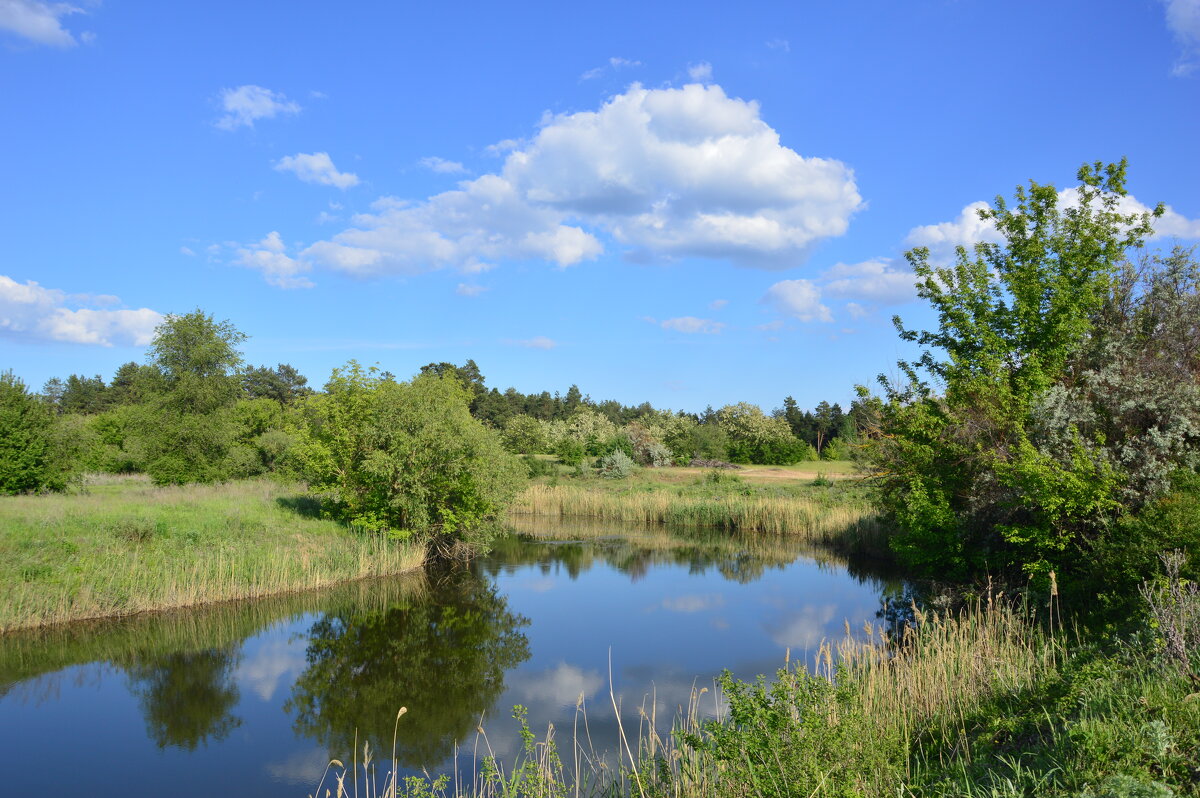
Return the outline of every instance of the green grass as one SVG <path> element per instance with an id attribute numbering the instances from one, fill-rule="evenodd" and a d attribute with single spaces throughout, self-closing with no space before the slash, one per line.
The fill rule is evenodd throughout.
<path id="1" fill-rule="evenodd" d="M 420 567 L 425 559 L 422 547 L 354 533 L 335 522 L 314 517 L 314 507 L 298 487 L 257 480 L 211 486 L 153 487 L 142 478 L 105 478 L 91 482 L 80 494 L 0 497 L 0 584 L 6 585 L 0 603 L 0 632 L 89 618 L 107 617 L 308 589 L 361 578 L 402 572 Z"/>

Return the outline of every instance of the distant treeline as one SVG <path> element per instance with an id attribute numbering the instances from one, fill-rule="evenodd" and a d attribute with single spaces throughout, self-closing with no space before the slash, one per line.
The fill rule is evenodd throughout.
<path id="1" fill-rule="evenodd" d="M 512 386 L 503 391 L 487 387 L 484 375 L 473 359 L 460 366 L 448 362 L 430 363 L 420 368 L 419 375 L 452 376 L 468 389 L 470 415 L 492 428 L 510 433 L 505 436 L 511 450 L 520 453 L 554 453 L 566 438 L 575 437 L 583 446 L 582 455 L 606 453 L 614 448 L 637 449 L 615 441 L 630 423 L 656 431 L 665 425 L 674 427 L 674 434 L 662 429 L 660 437 L 671 434 L 672 460 L 727 459 L 745 463 L 788 464 L 808 460 L 845 458 L 862 408 L 856 400 L 847 413 L 838 403 L 820 402 L 813 410 L 802 410 L 791 395 L 769 414 L 746 402 L 696 413 L 655 409 L 650 402 L 629 406 L 612 399 L 596 401 L 572 384 L 565 392 L 522 393 Z M 55 414 L 100 415 L 118 408 L 143 403 L 156 381 L 155 366 L 130 362 L 119 367 L 109 383 L 100 375 L 88 376 L 76 374 L 46 381 L 39 397 Z M 286 408 L 314 392 L 307 378 L 287 363 L 243 368 L 236 374 L 242 400 L 271 400 Z M 569 430 L 584 426 L 594 427 L 583 434 L 572 436 Z M 531 433 L 530 421 L 537 421 L 542 433 Z M 383 379 L 396 379 L 390 372 L 382 372 Z"/>

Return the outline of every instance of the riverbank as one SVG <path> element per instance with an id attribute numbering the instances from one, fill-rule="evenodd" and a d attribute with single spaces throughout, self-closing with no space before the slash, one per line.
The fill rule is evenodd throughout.
<path id="1" fill-rule="evenodd" d="M 797 536 L 814 544 L 835 546 L 861 551 L 886 552 L 888 542 L 864 489 L 853 479 L 833 480 L 811 471 L 758 467 L 747 472 L 688 469 L 644 469 L 627 479 L 613 480 L 599 478 L 565 479 L 554 476 L 536 479 L 518 498 L 509 512 L 512 517 L 590 518 L 647 524 L 713 528 L 739 532 Z"/>
<path id="2" fill-rule="evenodd" d="M 7 497 L 0 501 L 0 583 L 6 586 L 0 606 L 0 632 L 93 618 L 110 617 L 305 590 L 363 578 L 394 574 L 421 568 L 425 558 L 423 546 L 356 534 L 336 522 L 315 517 L 300 488 L 263 479 L 208 486 L 156 487 L 141 477 L 102 477 L 75 494 Z"/>

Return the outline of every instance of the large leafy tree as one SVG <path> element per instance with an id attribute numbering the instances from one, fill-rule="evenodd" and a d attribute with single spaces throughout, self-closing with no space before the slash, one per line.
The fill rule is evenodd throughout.
<path id="1" fill-rule="evenodd" d="M 326 494 L 329 512 L 366 529 L 386 529 L 397 535 L 431 531 L 454 537 L 481 540 L 486 538 L 486 522 L 503 511 L 524 482 L 525 468 L 518 459 L 504 450 L 497 432 L 486 428 L 469 414 L 470 391 L 455 376 L 426 374 L 406 383 L 388 379 L 352 360 L 345 368 L 335 369 L 324 394 L 308 397 L 301 406 L 305 424 L 292 455 L 313 490 Z"/>
<path id="2" fill-rule="evenodd" d="M 242 360 L 238 346 L 247 338 L 229 321 L 218 321 L 198 309 L 188 314 L 167 316 L 157 329 L 148 351 L 152 371 L 147 376 L 149 398 L 145 409 L 142 432 L 148 472 L 157 483 L 209 482 L 224 479 L 229 473 L 227 458 L 235 434 L 227 411 L 238 399 L 242 388 L 238 373 Z"/>
<path id="3" fill-rule="evenodd" d="M 1065 565 L 1079 548 L 1097 536 L 1120 507 L 1121 467 L 1096 453 L 1097 432 L 1068 424 L 1058 430 L 1061 446 L 1051 453 L 1034 419 L 1049 389 L 1068 380 L 1071 362 L 1090 337 L 1112 294 L 1128 252 L 1142 246 L 1157 213 L 1122 213 L 1127 164 L 1086 164 L 1078 171 L 1079 189 L 1061 193 L 1053 186 L 1034 183 L 1017 189 L 1014 205 L 1000 198 L 980 216 L 994 225 L 1004 242 L 977 244 L 972 253 L 960 246 L 953 266 L 937 266 L 923 247 L 906 254 L 917 276 L 919 295 L 931 304 L 939 323 L 934 331 L 914 331 L 895 320 L 902 337 L 926 347 L 918 361 L 901 363 L 905 383 L 884 383 L 888 401 L 879 406 L 879 424 L 867 453 L 883 504 L 898 527 L 897 547 L 910 562 L 946 573 L 981 567 L 1020 567 L 1035 574 Z"/>
<path id="4" fill-rule="evenodd" d="M 0 494 L 12 494 L 43 490 L 61 489 L 66 483 L 66 471 L 55 450 L 54 419 L 49 408 L 36 397 L 30 394 L 22 381 L 10 372 L 4 372 L 0 377 Z"/>

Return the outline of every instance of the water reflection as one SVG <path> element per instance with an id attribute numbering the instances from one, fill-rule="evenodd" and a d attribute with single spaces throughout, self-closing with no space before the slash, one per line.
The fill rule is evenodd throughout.
<path id="1" fill-rule="evenodd" d="M 295 731 L 318 740 L 332 751 L 351 752 L 356 738 L 372 740 L 381 748 L 391 741 L 395 729 L 398 760 L 413 768 L 441 761 L 474 730 L 483 711 L 489 708 L 504 689 L 505 672 L 529 658 L 529 641 L 521 631 L 530 621 L 509 611 L 506 600 L 495 587 L 464 568 L 452 568 L 438 576 L 435 587 L 415 600 L 366 612 L 350 609 L 326 614 L 310 628 L 306 668 L 297 679 L 284 709 L 293 714 Z M 395 725 L 398 708 L 409 709 L 403 723 Z"/>
<path id="2" fill-rule="evenodd" d="M 241 720 L 232 713 L 241 698 L 231 675 L 238 659 L 236 648 L 232 645 L 224 648 L 172 653 L 129 666 L 127 671 L 131 692 L 138 697 L 144 716 L 148 735 L 159 748 L 173 746 L 190 751 L 209 741 L 220 741 L 241 724 Z"/>
<path id="3" fill-rule="evenodd" d="M 156 771 L 144 777 L 170 780 L 175 795 L 229 794 L 234 782 L 243 794 L 291 796 L 310 793 L 329 759 L 351 757 L 356 737 L 390 756 L 395 728 L 397 757 L 406 768 L 446 769 L 456 742 L 469 748 L 483 712 L 490 749 L 504 759 L 522 744 L 509 714 L 514 703 L 528 706 L 530 723 L 540 735 L 552 721 L 564 736 L 575 731 L 575 707 L 582 698 L 597 750 L 616 751 L 618 734 L 609 685 L 627 728 L 637 730 L 643 706 L 664 730 L 676 708 L 726 667 L 743 679 L 777 670 L 788 648 L 799 661 L 824 638 L 840 636 L 845 619 L 856 629 L 875 616 L 880 596 L 902 596 L 905 583 L 876 564 L 782 538 L 687 530 L 673 532 L 601 523 L 517 519 L 515 534 L 499 541 L 490 555 L 416 578 L 362 582 L 328 591 L 5 636 L 0 642 L 0 746 L 30 766 L 6 777 L 6 790 L 19 795 L 39 788 L 35 774 L 54 769 L 53 747 L 33 742 L 52 738 L 69 747 L 79 761 L 57 788 L 97 796 L 130 792 L 128 770 Z M 397 726 L 396 713 L 401 705 L 409 709 Z"/>

